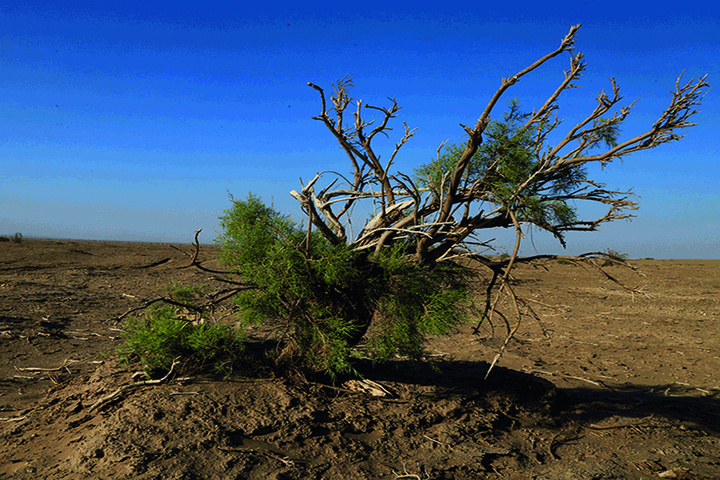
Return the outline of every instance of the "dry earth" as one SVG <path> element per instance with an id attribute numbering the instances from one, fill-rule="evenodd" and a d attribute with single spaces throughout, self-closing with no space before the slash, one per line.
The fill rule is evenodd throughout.
<path id="1" fill-rule="evenodd" d="M 165 479 L 493 479 L 720 478 L 720 261 L 633 261 L 645 277 L 614 267 L 609 270 L 629 284 L 643 285 L 651 297 L 634 296 L 593 272 L 552 261 L 544 268 L 521 267 L 516 288 L 533 301 L 550 335 L 546 337 L 537 323 L 527 323 L 486 382 L 482 379 L 503 338 L 505 326 L 495 324 L 495 337 L 486 325 L 480 335 L 472 335 L 472 325 L 448 338 L 433 340 L 428 351 L 435 365 L 408 366 L 401 359 L 378 368 L 360 366 L 365 376 L 389 392 L 383 397 L 355 391 L 347 383 L 329 384 L 313 379 L 237 376 L 223 382 L 203 375 L 173 376 L 162 383 L 123 389 L 117 397 L 94 408 L 97 401 L 134 381 L 135 366 L 118 364 L 112 354 L 121 342 L 114 317 L 162 293 L 158 287 L 176 280 L 188 283 L 208 282 L 206 274 L 182 267 L 188 259 L 166 244 L 28 240 L 0 245 L 0 478 Z"/>

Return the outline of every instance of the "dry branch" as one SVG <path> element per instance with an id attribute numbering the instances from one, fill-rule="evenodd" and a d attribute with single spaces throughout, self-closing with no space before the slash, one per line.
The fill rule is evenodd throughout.
<path id="1" fill-rule="evenodd" d="M 226 275 L 222 277 L 214 276 L 211 279 L 224 283 L 235 285 L 235 287 L 220 290 L 208 295 L 209 299 L 207 302 L 199 304 L 192 304 L 175 300 L 166 296 L 162 296 L 149 300 L 144 301 L 142 305 L 130 309 L 110 320 L 117 322 L 121 321 L 129 315 L 136 312 L 144 310 L 157 303 L 163 303 L 177 307 L 183 308 L 191 312 L 195 312 L 199 315 L 206 311 L 214 311 L 221 303 L 230 299 L 241 291 L 254 288 L 253 286 L 227 278 L 232 272 L 212 269 L 203 266 L 198 259 L 200 251 L 200 245 L 198 237 L 203 229 L 199 229 L 195 232 L 193 245 L 194 247 L 192 255 L 184 252 L 173 245 L 169 245 L 180 252 L 184 255 L 190 257 L 190 263 L 180 268 L 189 268 L 193 267 L 207 273 L 219 274 Z M 130 298 L 137 298 L 136 296 L 124 293 L 120 295 Z"/>
<path id="2" fill-rule="evenodd" d="M 161 384 L 171 376 L 175 366 L 180 362 L 174 361 L 166 375 L 160 379 L 142 381 L 124 385 L 120 387 L 110 394 L 100 398 L 92 405 L 88 408 L 91 412 L 116 399 L 122 394 L 128 390 L 144 386 L 148 386 Z"/>
<path id="3" fill-rule="evenodd" d="M 51 368 L 31 367 L 14 367 L 16 371 L 27 372 L 49 372 L 60 371 L 64 369 L 68 371 L 67 365 L 74 363 L 78 363 L 82 361 L 78 360 L 67 359 L 58 367 Z"/>
<path id="4" fill-rule="evenodd" d="M 292 192 L 309 218 L 310 223 L 335 244 L 347 241 L 345 227 L 349 222 L 350 207 L 360 200 L 372 200 L 376 214 L 351 244 L 354 248 L 379 250 L 398 241 L 410 239 L 416 243 L 415 256 L 419 262 L 434 262 L 449 259 L 448 252 L 463 247 L 466 239 L 480 230 L 492 228 L 517 228 L 518 223 L 530 223 L 550 232 L 564 244 L 563 233 L 569 231 L 595 231 L 603 223 L 630 218 L 637 207 L 630 193 L 608 190 L 586 177 L 573 180 L 578 186 L 573 191 L 571 183 L 563 183 L 562 174 L 572 168 L 594 162 L 602 165 L 633 152 L 650 148 L 682 137 L 676 131 L 695 125 L 690 121 L 708 86 L 705 77 L 685 83 L 678 79 L 669 105 L 647 132 L 630 139 L 611 145 L 600 153 L 588 155 L 589 151 L 603 146 L 631 112 L 634 102 L 611 113 L 622 99 L 619 86 L 611 78 L 611 93 L 600 92 L 596 97 L 597 105 L 554 146 L 547 143 L 548 135 L 560 125 L 560 121 L 552 118 L 562 92 L 575 87 L 587 65 L 582 53 L 574 53 L 576 35 L 581 25 L 573 25 L 557 48 L 509 77 L 503 79 L 472 128 L 465 127 L 468 141 L 454 168 L 445 173 L 438 192 L 416 187 L 407 175 L 393 173 L 390 168 L 400 149 L 415 133 L 404 123 L 404 133 L 391 152 L 387 162 L 381 163 L 372 139 L 390 131 L 390 122 L 400 110 L 396 100 L 392 99 L 389 107 L 379 107 L 355 101 L 354 122 L 345 123 L 346 110 L 353 102 L 350 92 L 352 81 L 348 76 L 336 82 L 329 103 L 323 89 L 316 84 L 308 84 L 320 94 L 322 112 L 313 118 L 324 123 L 351 160 L 352 181 L 342 176 L 344 188 L 333 189 L 339 176 L 317 195 L 315 189 L 320 173 L 300 192 Z M 570 67 L 564 74 L 558 85 L 541 106 L 528 115 L 519 131 L 535 127 L 534 143 L 527 148 L 535 155 L 536 167 L 528 177 L 518 183 L 509 197 L 500 201 L 489 182 L 504 159 L 496 158 L 481 177 L 468 184 L 466 180 L 471 161 L 481 145 L 492 114 L 503 95 L 521 79 L 564 52 L 570 52 Z M 586 201 L 607 204 L 607 212 L 598 218 L 553 224 L 519 215 L 519 205 L 530 195 L 546 202 L 569 202 Z M 338 212 L 332 208 L 336 197 L 342 197 L 345 206 Z M 365 111 L 378 113 L 380 117 L 370 120 L 365 118 Z M 479 210 L 470 207 L 475 204 L 493 207 Z"/>
<path id="5" fill-rule="evenodd" d="M 641 420 L 636 422 L 632 422 L 620 423 L 609 425 L 600 425 L 590 424 L 584 427 L 596 430 L 604 430 L 622 428 L 629 428 L 647 425 L 654 417 L 654 415 L 651 415 Z"/>
<path id="6" fill-rule="evenodd" d="M 276 460 L 282 463 L 287 467 L 293 467 L 300 460 L 293 460 L 288 457 L 283 455 L 277 454 L 268 450 L 263 450 L 251 448 L 237 447 L 218 447 L 219 450 L 226 452 L 238 452 L 255 454 L 264 456 L 271 459 Z"/>
<path id="7" fill-rule="evenodd" d="M 199 254 L 200 252 L 199 235 L 202 231 L 202 229 L 197 229 L 194 234 L 193 249 L 193 253 L 189 254 L 181 250 L 175 246 L 171 244 L 169 246 L 174 249 L 178 251 L 184 255 L 190 258 L 190 263 L 180 268 L 187 268 L 194 267 L 206 272 L 211 273 L 226 275 L 233 272 L 211 269 L 203 266 L 202 263 L 198 259 Z"/>

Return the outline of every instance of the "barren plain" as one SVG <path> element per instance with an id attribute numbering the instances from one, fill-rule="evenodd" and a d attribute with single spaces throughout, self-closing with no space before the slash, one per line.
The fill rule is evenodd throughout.
<path id="1" fill-rule="evenodd" d="M 540 267 L 521 266 L 516 272 L 516 289 L 532 301 L 545 326 L 527 321 L 486 381 L 487 366 L 504 340 L 505 325 L 485 325 L 475 334 L 471 324 L 449 337 L 431 340 L 426 364 L 412 365 L 401 359 L 378 366 L 359 365 L 365 379 L 383 388 L 383 396 L 374 396 L 343 381 L 334 384 L 311 378 L 239 374 L 223 381 L 203 374 L 175 375 L 158 384 L 136 384 L 138 366 L 119 363 L 113 353 L 121 343 L 118 315 L 162 294 L 161 286 L 174 282 L 217 285 L 208 274 L 187 267 L 190 245 L 77 241 L 29 240 L 0 244 L 0 478 L 15 479 L 522 479 L 579 479 L 720 478 L 720 260 L 630 260 L 642 274 L 611 266 L 608 271 L 627 284 L 642 287 L 648 296 L 629 293 L 592 270 L 552 261 Z M 211 266 L 215 247 L 206 247 L 202 253 Z M 97 402 L 118 391 L 111 401 Z"/>

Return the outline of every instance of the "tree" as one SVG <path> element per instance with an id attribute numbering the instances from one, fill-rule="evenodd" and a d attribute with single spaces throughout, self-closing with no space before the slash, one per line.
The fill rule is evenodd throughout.
<path id="1" fill-rule="evenodd" d="M 445 315 L 468 302 L 468 268 L 459 261 L 470 258 L 492 272 L 482 318 L 492 320 L 500 297 L 508 295 L 515 306 L 515 326 L 503 314 L 509 341 L 530 309 L 520 309 L 524 301 L 516 296 L 508 280 L 516 264 L 549 257 L 545 254 L 521 259 L 518 254 L 525 230 L 531 226 L 550 232 L 565 246 L 566 231 L 594 231 L 602 224 L 631 217 L 637 206 L 629 192 L 611 190 L 589 177 L 586 165 L 608 163 L 632 153 L 681 139 L 680 131 L 694 125 L 691 120 L 709 84 L 704 77 L 683 84 L 679 77 L 667 107 L 647 131 L 630 139 L 620 139 L 620 127 L 635 104 L 620 107 L 620 87 L 611 79 L 611 93 L 599 92 L 595 109 L 559 138 L 558 100 L 563 92 L 574 87 L 587 65 L 582 54 L 573 52 L 578 25 L 574 25 L 556 49 L 501 82 L 473 127 L 461 125 L 468 137 L 464 144 L 441 145 L 433 162 L 418 167 L 412 175 L 394 171 L 393 164 L 398 153 L 416 132 L 406 125 L 393 150 L 381 156 L 373 141 L 388 134 L 401 106 L 392 98 L 385 108 L 356 101 L 351 97 L 352 81 L 348 76 L 338 81 L 329 97 L 321 86 L 309 83 L 319 94 L 322 109 L 314 119 L 323 123 L 345 152 L 350 168 L 349 177 L 337 172 L 319 172 L 298 191 L 291 191 L 307 218 L 307 226 L 299 227 L 252 196 L 246 201 L 236 201 L 223 219 L 225 232 L 220 238 L 227 260 L 254 289 L 241 291 L 238 300 L 250 320 L 272 315 L 290 319 L 290 336 L 303 357 L 332 373 L 349 368 L 349 350 L 375 327 L 381 340 L 370 343 L 383 358 L 398 353 L 419 357 L 426 333 L 443 333 L 465 318 L 465 309 L 444 323 L 438 311 Z M 543 104 L 525 113 L 516 99 L 509 102 L 508 110 L 495 121 L 491 117 L 507 90 L 542 65 L 565 52 L 570 53 L 570 66 Z M 513 229 L 516 239 L 510 258 L 498 260 L 480 254 L 489 241 L 481 233 L 494 228 Z M 354 208 L 361 202 L 371 203 L 374 214 L 355 236 L 352 231 Z M 607 205 L 607 213 L 597 218 L 582 218 L 576 206 L 583 201 Z M 594 252 L 566 259 L 584 261 L 603 254 Z"/>

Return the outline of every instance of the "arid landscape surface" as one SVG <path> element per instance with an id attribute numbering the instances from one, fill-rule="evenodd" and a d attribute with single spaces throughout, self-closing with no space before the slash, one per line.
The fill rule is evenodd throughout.
<path id="1" fill-rule="evenodd" d="M 135 374 L 140 366 L 119 363 L 113 353 L 122 342 L 119 315 L 163 294 L 161 287 L 175 281 L 221 287 L 210 275 L 188 267 L 189 245 L 75 241 L 29 240 L 0 244 L 0 478 L 15 479 L 497 479 L 720 478 L 720 261 L 633 260 L 641 275 L 616 266 L 607 270 L 627 285 L 642 287 L 647 296 L 630 293 L 593 270 L 552 260 L 541 267 L 523 266 L 517 269 L 515 287 L 534 306 L 544 324 L 527 321 L 486 381 L 488 365 L 505 338 L 505 324 L 483 325 L 477 335 L 470 324 L 452 336 L 430 341 L 427 363 L 412 365 L 401 359 L 378 366 L 358 365 L 366 381 L 327 383 L 313 378 L 236 375 L 224 381 L 200 374 L 172 375 L 160 383 L 147 383 Z M 212 266 L 213 247 L 201 251 Z"/>

